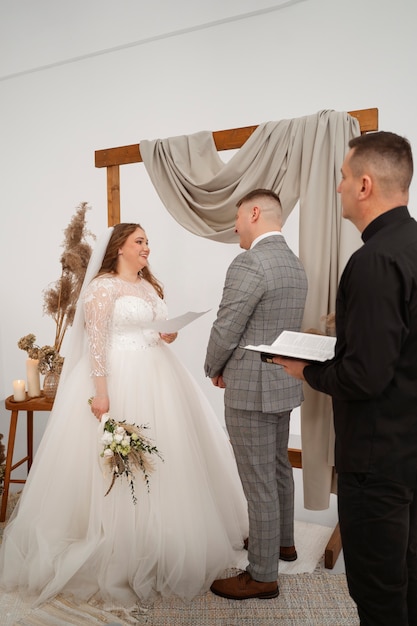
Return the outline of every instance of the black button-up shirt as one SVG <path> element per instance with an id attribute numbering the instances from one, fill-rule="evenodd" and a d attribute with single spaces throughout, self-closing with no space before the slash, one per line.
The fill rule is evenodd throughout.
<path id="1" fill-rule="evenodd" d="M 336 320 L 337 340 L 334 359 L 323 364 L 308 365 L 304 371 L 305 378 L 312 387 L 332 396 L 336 437 L 336 471 L 341 472 L 375 472 L 414 487 L 417 481 L 417 223 L 409 214 L 407 207 L 401 206 L 384 213 L 370 223 L 362 234 L 364 245 L 351 256 L 341 277 L 336 304 Z"/>

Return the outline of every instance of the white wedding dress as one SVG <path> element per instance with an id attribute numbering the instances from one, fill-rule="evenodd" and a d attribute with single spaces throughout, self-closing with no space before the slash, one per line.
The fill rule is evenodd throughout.
<path id="1" fill-rule="evenodd" d="M 161 340 L 157 331 L 146 327 L 149 322 L 167 317 L 166 306 L 146 280 L 133 284 L 114 276 L 95 278 L 85 292 L 85 318 L 94 356 L 91 360 L 87 350 L 61 382 L 52 411 L 17 509 L 6 528 L 0 554 L 0 584 L 5 591 L 19 589 L 32 596 L 36 606 L 59 593 L 73 594 L 79 600 L 95 599 L 128 607 L 159 594 L 164 596 L 175 595 L 188 599 L 207 591 L 211 583 L 228 568 L 241 565 L 246 556 L 241 546 L 248 532 L 247 507 L 228 438 L 202 392 L 168 345 Z M 111 419 L 150 426 L 146 432 L 161 453 L 163 461 L 155 457 L 155 468 L 151 475 L 149 493 L 140 472 L 135 479 L 136 506 L 132 501 L 130 486 L 124 476 L 117 479 L 109 494 L 105 496 L 111 477 L 103 468 L 99 453 L 99 424 L 92 413 L 87 400 L 94 394 L 91 371 L 96 375 L 107 372 Z"/>

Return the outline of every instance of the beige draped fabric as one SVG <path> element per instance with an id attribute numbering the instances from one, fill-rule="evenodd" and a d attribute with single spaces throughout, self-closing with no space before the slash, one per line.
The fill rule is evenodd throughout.
<path id="1" fill-rule="evenodd" d="M 320 319 L 334 310 L 337 285 L 348 256 L 361 244 L 358 232 L 341 217 L 340 199 L 336 191 L 340 176 L 340 169 L 351 138 L 360 134 L 359 121 L 347 113 L 324 110 L 310 116 L 261 124 L 226 164 L 222 161 L 214 143 L 212 133 L 205 131 L 190 135 L 151 141 L 142 140 L 140 146 L 143 161 L 157 192 L 166 208 L 182 226 L 197 235 L 225 243 L 237 242 L 234 227 L 237 200 L 256 187 L 272 189 L 280 196 L 285 220 L 299 201 L 299 255 L 310 281 L 303 328 L 320 327 Z M 301 414 L 304 495 L 305 507 L 318 510 L 328 508 L 333 482 L 333 447 L 334 439 L 330 398 L 312 390 L 306 385 Z"/>

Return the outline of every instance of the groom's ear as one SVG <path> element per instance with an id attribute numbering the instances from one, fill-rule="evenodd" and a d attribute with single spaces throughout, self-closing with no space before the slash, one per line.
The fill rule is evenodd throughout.
<path id="1" fill-rule="evenodd" d="M 260 206 L 259 208 L 256 204 L 251 210 L 251 221 L 254 222 L 259 218 L 261 211 Z"/>

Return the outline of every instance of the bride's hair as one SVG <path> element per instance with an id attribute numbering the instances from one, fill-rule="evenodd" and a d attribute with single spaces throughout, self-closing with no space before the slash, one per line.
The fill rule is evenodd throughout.
<path id="1" fill-rule="evenodd" d="M 136 223 L 121 223 L 115 225 L 106 249 L 101 266 L 96 276 L 111 273 L 117 273 L 118 252 L 120 248 L 125 242 L 128 237 L 138 228 L 143 229 L 141 225 Z M 148 267 L 144 267 L 141 271 L 141 275 L 153 286 L 161 299 L 163 299 L 164 295 L 163 288 L 161 284 L 153 275 Z"/>

